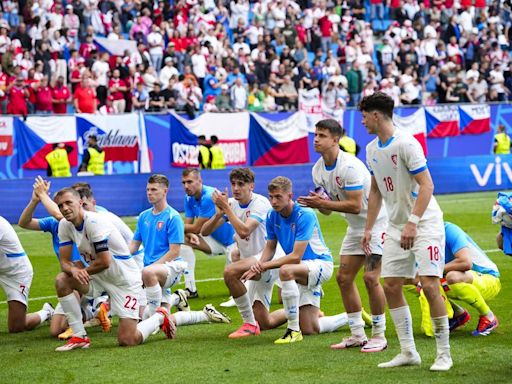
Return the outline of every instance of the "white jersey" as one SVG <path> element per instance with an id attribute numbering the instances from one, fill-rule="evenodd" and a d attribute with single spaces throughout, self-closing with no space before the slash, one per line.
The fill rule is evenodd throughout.
<path id="1" fill-rule="evenodd" d="M 134 236 L 132 231 L 128 226 L 121 218 L 114 214 L 108 211 L 104 211 L 106 212 L 96 212 L 101 215 L 106 217 L 118 230 L 128 246 L 129 246 Z"/>
<path id="2" fill-rule="evenodd" d="M 94 260 L 96 256 L 95 243 L 100 243 L 107 240 L 108 249 L 112 256 L 112 263 L 118 264 L 129 265 L 135 270 L 139 270 L 129 251 L 128 245 L 117 228 L 113 225 L 109 219 L 102 214 L 94 212 L 85 212 L 83 224 L 80 228 L 75 228 L 73 224 L 66 220 L 59 221 L 59 240 L 61 246 L 74 243 L 87 262 Z M 118 275 L 118 271 L 123 270 L 123 268 L 112 268 L 112 264 L 107 270 L 100 272 L 103 278 L 113 282 L 118 282 L 121 284 L 126 281 L 126 276 Z"/>
<path id="3" fill-rule="evenodd" d="M 244 223 L 250 218 L 258 221 L 259 223 L 258 227 L 246 238 L 242 238 L 235 232 L 234 238 L 238 246 L 241 259 L 259 255 L 264 249 L 266 242 L 266 221 L 267 213 L 272 209 L 270 203 L 267 198 L 253 192 L 251 200 L 248 205 L 242 206 L 236 199 L 232 198 L 229 199 L 229 203 L 236 216 Z"/>
<path id="4" fill-rule="evenodd" d="M 32 269 L 31 264 L 27 256 L 15 231 L 6 219 L 0 216 L 0 274 L 6 274 L 15 271 L 21 267 Z"/>
<path id="5" fill-rule="evenodd" d="M 383 145 L 377 137 L 367 145 L 367 161 L 370 171 L 375 178 L 387 210 L 390 224 L 400 228 L 406 224 L 411 213 L 417 197 L 419 186 L 413 176 L 427 169 L 426 159 L 421 146 L 413 136 L 395 129 L 394 135 Z M 442 212 L 434 196 L 432 196 L 427 208 L 420 221 L 442 217 Z"/>
<path id="6" fill-rule="evenodd" d="M 359 214 L 343 213 L 347 220 L 349 225 L 348 232 L 363 232 L 365 227 L 368 207 L 368 200 L 371 184 L 371 177 L 369 172 L 362 161 L 355 157 L 340 150 L 337 157 L 336 163 L 331 167 L 327 167 L 322 157 L 317 161 L 312 170 L 313 181 L 316 187 L 320 186 L 324 188 L 331 200 L 342 201 L 347 199 L 347 192 L 357 190 L 363 190 L 362 208 Z M 382 228 L 386 225 L 387 217 L 386 211 L 383 207 L 380 212 L 375 225 Z"/>

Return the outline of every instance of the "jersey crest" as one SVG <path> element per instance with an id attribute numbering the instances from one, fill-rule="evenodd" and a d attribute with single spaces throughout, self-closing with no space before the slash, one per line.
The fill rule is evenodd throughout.
<path id="1" fill-rule="evenodd" d="M 397 167 L 398 158 L 397 154 L 392 154 L 391 156 L 391 160 L 393 164 L 393 168 L 396 169 Z"/>
<path id="2" fill-rule="evenodd" d="M 163 227 L 164 226 L 164 222 L 162 221 L 158 221 L 156 227 L 157 225 L 157 230 L 159 230 L 160 231 Z"/>
<path id="3" fill-rule="evenodd" d="M 340 189 L 343 189 L 344 185 L 344 183 L 342 179 L 338 176 L 336 176 L 335 181 L 337 185 Z"/>

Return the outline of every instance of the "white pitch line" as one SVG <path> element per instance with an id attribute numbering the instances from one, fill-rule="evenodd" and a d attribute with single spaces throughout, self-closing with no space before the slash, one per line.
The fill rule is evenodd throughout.
<path id="1" fill-rule="evenodd" d="M 29 298 L 28 301 L 39 301 L 57 298 L 57 296 L 53 295 L 55 296 L 45 296 L 41 297 Z M 220 281 L 224 279 L 222 278 L 205 278 L 207 279 L 196 280 L 196 283 L 210 282 L 215 281 Z M 501 250 L 499 249 L 490 249 L 488 250 L 484 250 L 485 253 L 492 253 L 501 252 Z M 0 305 L 7 304 L 7 301 L 2 301 L 1 300 Z M 338 268 L 339 266 L 334 264 L 334 268 Z M 182 282 L 177 285 L 183 285 L 184 283 Z"/>

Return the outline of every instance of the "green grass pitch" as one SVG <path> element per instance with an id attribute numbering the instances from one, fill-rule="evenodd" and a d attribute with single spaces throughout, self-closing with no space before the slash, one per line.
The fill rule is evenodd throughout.
<path id="1" fill-rule="evenodd" d="M 233 318 L 233 324 L 206 324 L 179 328 L 177 340 L 166 340 L 162 333 L 152 337 L 143 345 L 130 348 L 117 347 L 115 326 L 111 334 L 102 334 L 100 327 L 88 330 L 92 343 L 90 349 L 61 353 L 53 352 L 62 342 L 50 338 L 46 324 L 31 332 L 11 335 L 6 332 L 7 307 L 4 294 L 0 290 L 0 383 L 163 383 L 284 383 L 288 382 L 303 383 L 375 382 L 380 383 L 501 383 L 512 382 L 511 337 L 512 261 L 496 249 L 495 236 L 499 228 L 490 224 L 490 211 L 497 193 L 484 193 L 438 196 L 447 220 L 456 223 L 471 235 L 499 266 L 501 273 L 502 290 L 499 296 L 489 303 L 501 323 L 499 328 L 488 337 L 474 337 L 469 334 L 476 326 L 478 314 L 470 308 L 472 319 L 469 326 L 450 335 L 454 367 L 449 373 L 431 373 L 428 369 L 435 356 L 435 341 L 420 334 L 418 299 L 407 297 L 413 313 L 416 344 L 423 360 L 422 366 L 386 370 L 378 369 L 376 364 L 390 359 L 400 350 L 389 315 L 387 333 L 389 347 L 386 351 L 374 354 L 362 354 L 357 349 L 342 351 L 331 351 L 329 346 L 349 334 L 348 327 L 335 333 L 306 337 L 303 342 L 284 346 L 273 345 L 273 341 L 284 333 L 284 328 L 263 332 L 261 336 L 242 340 L 228 340 L 227 335 L 242 323 L 235 307 L 225 310 Z M 35 273 L 30 295 L 30 311 L 38 310 L 45 300 L 56 304 L 54 278 L 58 271 L 58 264 L 51 248 L 51 237 L 47 234 L 23 231 L 17 228 L 23 245 L 31 259 Z M 198 254 L 196 273 L 200 298 L 191 300 L 192 309 L 201 309 L 206 302 L 217 305 L 229 296 L 221 278 L 224 261 L 221 257 L 211 258 Z M 319 216 L 324 236 L 333 254 L 337 255 L 346 227 L 344 220 L 339 215 Z M 328 315 L 344 311 L 334 275 L 324 287 L 325 295 L 322 301 L 322 310 Z M 360 275 L 357 282 L 365 305 L 369 306 Z M 134 218 L 127 218 L 128 224 L 134 228 Z"/>

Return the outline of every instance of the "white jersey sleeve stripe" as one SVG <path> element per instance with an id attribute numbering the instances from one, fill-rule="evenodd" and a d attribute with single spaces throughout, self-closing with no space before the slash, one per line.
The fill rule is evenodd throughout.
<path id="1" fill-rule="evenodd" d="M 427 165 L 423 166 L 415 170 L 410 170 L 409 172 L 414 175 L 419 173 L 423 172 L 423 171 L 428 169 Z"/>

